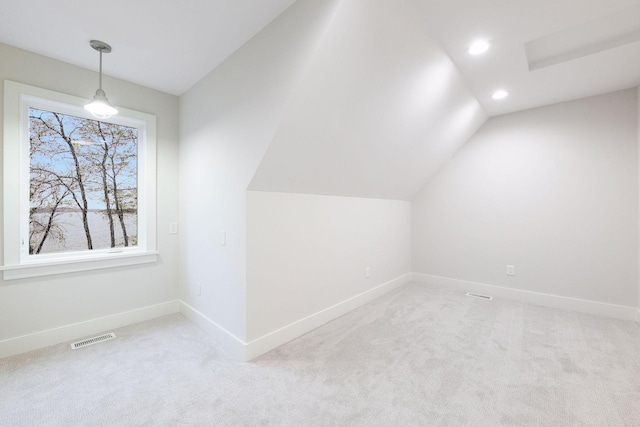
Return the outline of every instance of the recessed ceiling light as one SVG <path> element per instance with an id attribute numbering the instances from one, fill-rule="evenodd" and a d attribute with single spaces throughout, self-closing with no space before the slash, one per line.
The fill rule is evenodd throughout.
<path id="1" fill-rule="evenodd" d="M 468 53 L 472 55 L 479 55 L 484 53 L 489 49 L 490 45 L 486 40 L 475 40 L 471 45 L 468 50 Z"/>
<path id="2" fill-rule="evenodd" d="M 495 100 L 500 100 L 506 98 L 509 94 L 509 92 L 501 89 L 502 90 L 498 90 L 493 93 L 492 98 Z"/>

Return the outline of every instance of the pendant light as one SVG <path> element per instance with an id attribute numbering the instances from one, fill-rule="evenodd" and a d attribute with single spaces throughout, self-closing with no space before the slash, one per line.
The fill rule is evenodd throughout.
<path id="1" fill-rule="evenodd" d="M 100 119 L 106 119 L 118 113 L 117 109 L 111 105 L 107 98 L 105 93 L 102 88 L 102 54 L 111 52 L 111 46 L 99 40 L 90 40 L 90 46 L 99 52 L 100 56 L 99 79 L 99 86 L 92 101 L 83 106 L 96 117 Z"/>

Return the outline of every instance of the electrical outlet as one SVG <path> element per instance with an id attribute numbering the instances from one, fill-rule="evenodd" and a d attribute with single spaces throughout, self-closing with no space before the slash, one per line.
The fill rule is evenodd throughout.
<path id="1" fill-rule="evenodd" d="M 227 242 L 227 240 L 226 231 L 221 231 L 220 234 L 220 242 L 221 246 L 226 246 Z"/>
<path id="2" fill-rule="evenodd" d="M 513 265 L 507 265 L 506 270 L 506 274 L 509 276 L 515 276 L 515 266 Z"/>
<path id="3" fill-rule="evenodd" d="M 365 270 L 365 278 L 367 279 L 371 277 L 371 271 L 370 267 L 366 267 Z"/>
<path id="4" fill-rule="evenodd" d="M 178 223 L 176 222 L 171 222 L 169 225 L 169 233 L 172 234 L 177 234 L 178 232 Z"/>

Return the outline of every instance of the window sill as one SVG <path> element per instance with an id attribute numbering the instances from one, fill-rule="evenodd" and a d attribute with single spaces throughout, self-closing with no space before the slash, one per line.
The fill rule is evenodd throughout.
<path id="1" fill-rule="evenodd" d="M 67 259 L 58 261 L 49 261 L 10 266 L 0 267 L 3 273 L 3 280 L 11 280 L 45 276 L 101 269 L 127 266 L 157 262 L 158 258 L 158 252 L 141 252 L 135 253 L 131 252 L 125 254 L 121 253 L 100 255 L 84 258 Z"/>

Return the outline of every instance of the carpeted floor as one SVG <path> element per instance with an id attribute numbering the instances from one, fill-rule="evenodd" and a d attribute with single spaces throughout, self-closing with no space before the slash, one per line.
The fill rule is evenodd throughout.
<path id="1" fill-rule="evenodd" d="M 411 283 L 250 363 L 234 362 L 224 355 L 212 340 L 182 316 L 174 315 L 117 330 L 118 339 L 73 351 L 63 344 L 0 361 L 0 425 L 7 426 L 498 426 L 640 426 L 640 325 L 502 300 L 485 301 L 449 291 Z"/>

